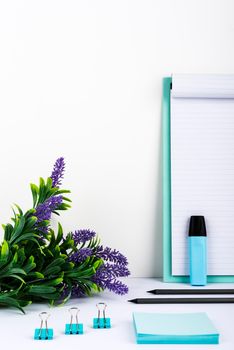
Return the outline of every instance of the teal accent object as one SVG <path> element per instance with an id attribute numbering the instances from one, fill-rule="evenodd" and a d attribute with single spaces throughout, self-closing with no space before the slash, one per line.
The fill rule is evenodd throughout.
<path id="1" fill-rule="evenodd" d="M 66 324 L 65 327 L 65 334 L 68 335 L 78 335 L 83 334 L 83 324 Z"/>
<path id="2" fill-rule="evenodd" d="M 219 335 L 217 330 L 211 321 L 205 313 L 153 313 L 145 313 L 135 312 L 133 315 L 133 320 L 136 336 L 137 344 L 219 344 Z"/>
<path id="3" fill-rule="evenodd" d="M 93 328 L 97 329 L 102 328 L 102 329 L 107 328 L 111 328 L 111 325 L 110 318 L 94 318 L 93 321 Z"/>
<path id="4" fill-rule="evenodd" d="M 189 276 L 173 276 L 172 273 L 171 248 L 171 164 L 170 149 L 171 145 L 170 140 L 170 93 L 172 81 L 172 77 L 164 77 L 163 80 L 162 107 L 162 121 L 163 153 L 163 278 L 164 282 L 190 283 L 190 279 Z M 234 276 L 227 275 L 223 276 L 215 276 L 207 276 L 207 282 L 215 282 L 234 283 Z"/>
<path id="5" fill-rule="evenodd" d="M 189 238 L 188 236 L 189 244 L 189 248 L 190 270 L 190 284 L 194 286 L 202 286 L 206 285 L 207 281 L 207 270 L 206 272 L 207 258 L 206 256 L 207 252 L 206 245 L 207 241 L 207 237 L 201 236 L 200 237 L 190 236 Z"/>
<path id="6" fill-rule="evenodd" d="M 53 329 L 51 328 L 45 329 L 47 328 L 41 328 L 43 329 L 38 328 L 36 330 L 35 328 L 34 339 L 37 340 L 52 340 L 53 338 Z"/>

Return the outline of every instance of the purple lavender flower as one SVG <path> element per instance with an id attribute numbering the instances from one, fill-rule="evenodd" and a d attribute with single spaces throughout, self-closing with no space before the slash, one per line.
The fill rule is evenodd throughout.
<path id="1" fill-rule="evenodd" d="M 82 248 L 76 252 L 75 252 L 70 256 L 68 260 L 71 262 L 78 263 L 80 263 L 87 259 L 86 258 L 91 256 L 93 254 L 93 250 L 91 248 L 85 247 L 86 248 Z"/>
<path id="2" fill-rule="evenodd" d="M 101 276 L 110 279 L 118 277 L 125 277 L 129 276 L 130 273 L 127 267 L 122 265 L 116 264 L 104 263 L 106 264 L 102 264 L 97 271 L 100 277 Z"/>
<path id="3" fill-rule="evenodd" d="M 81 287 L 83 286 L 78 283 L 73 284 L 70 288 L 67 284 L 63 283 L 62 286 L 64 287 L 60 297 L 60 299 L 61 303 L 64 299 L 71 297 L 76 298 L 80 298 L 86 296 L 86 294 L 84 288 Z"/>
<path id="4" fill-rule="evenodd" d="M 120 281 L 118 280 L 114 280 L 113 282 L 109 282 L 107 286 L 107 287 L 110 291 L 116 293 L 114 294 L 123 295 L 128 293 L 128 289 L 127 285 L 126 285 Z"/>
<path id="5" fill-rule="evenodd" d="M 36 211 L 33 215 L 37 217 L 37 223 L 38 223 L 45 220 L 50 220 L 52 212 L 58 208 L 62 203 L 63 199 L 61 195 L 57 196 L 52 196 L 47 199 L 44 203 L 41 203 L 37 206 Z"/>
<path id="6" fill-rule="evenodd" d="M 61 195 L 57 196 L 54 196 L 50 197 L 43 203 L 41 203 L 37 206 L 36 211 L 33 215 L 37 217 L 37 223 L 36 221 L 35 227 L 43 233 L 46 234 L 48 233 L 48 225 L 46 225 L 40 224 L 45 220 L 50 220 L 52 212 L 58 208 L 62 203 L 63 199 Z"/>
<path id="7" fill-rule="evenodd" d="M 60 297 L 60 299 L 61 303 L 64 299 L 71 297 L 81 297 L 85 296 L 85 292 L 82 288 L 78 283 L 72 285 L 72 287 L 70 287 L 64 283 L 63 284 L 62 286 L 64 287 Z"/>
<path id="8" fill-rule="evenodd" d="M 120 281 L 116 279 L 118 278 L 116 277 L 125 277 L 129 275 L 130 273 L 126 266 L 121 265 L 117 264 L 111 264 L 107 263 L 100 266 L 96 273 L 92 278 L 93 282 L 103 289 L 108 289 L 113 292 L 120 295 L 126 294 L 128 291 L 128 287 Z"/>
<path id="9" fill-rule="evenodd" d="M 59 187 L 63 178 L 65 169 L 65 164 L 64 159 L 65 158 L 61 157 L 57 159 L 54 165 L 52 173 L 50 177 L 51 177 L 52 181 L 52 187 Z"/>
<path id="10" fill-rule="evenodd" d="M 103 248 L 103 246 L 98 246 L 96 249 L 95 254 L 98 258 L 102 258 L 104 260 L 112 262 L 116 264 L 118 264 L 126 266 L 128 263 L 127 259 L 125 256 L 115 249 L 108 248 L 110 247 Z"/>
<path id="11" fill-rule="evenodd" d="M 77 245 L 81 243 L 84 243 L 91 240 L 96 234 L 94 231 L 90 231 L 89 229 L 80 229 L 82 230 L 77 230 L 72 233 L 72 239 L 73 239 L 75 244 Z"/>
<path id="12" fill-rule="evenodd" d="M 57 287 L 62 289 L 62 290 L 59 300 L 61 302 L 65 299 L 69 297 L 70 291 L 69 287 L 63 282 L 62 283 L 57 286 Z"/>
<path id="13" fill-rule="evenodd" d="M 46 224 L 46 226 L 39 225 L 41 224 L 36 222 L 35 224 L 35 228 L 41 232 L 39 233 L 42 233 L 46 235 L 47 235 L 49 231 L 49 228 Z M 44 235 L 41 235 L 39 238 L 40 242 L 44 244 L 46 243 L 45 238 L 44 240 Z"/>
<path id="14" fill-rule="evenodd" d="M 79 297 L 84 297 L 86 295 L 84 290 L 83 289 L 79 284 L 76 284 L 72 286 L 71 292 L 71 296 L 74 297 L 81 298 Z"/>

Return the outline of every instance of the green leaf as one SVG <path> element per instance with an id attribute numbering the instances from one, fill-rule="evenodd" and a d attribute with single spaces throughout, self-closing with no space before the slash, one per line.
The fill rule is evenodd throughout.
<path id="1" fill-rule="evenodd" d="M 66 203 L 63 203 L 59 205 L 56 210 L 66 210 L 70 208 L 72 207 L 70 205 Z"/>
<path id="2" fill-rule="evenodd" d="M 26 273 L 28 273 L 36 267 L 36 263 L 34 261 L 34 257 L 32 256 L 31 255 L 28 259 L 26 264 L 25 264 L 23 268 Z"/>
<path id="3" fill-rule="evenodd" d="M 47 195 L 49 195 L 52 188 L 52 178 L 48 177 L 47 180 L 46 185 Z"/>
<path id="4" fill-rule="evenodd" d="M 43 189 L 45 186 L 45 182 L 43 178 L 41 176 L 39 180 L 40 185 L 40 189 Z"/>
<path id="5" fill-rule="evenodd" d="M 19 303 L 21 307 L 25 307 L 33 303 L 32 302 L 31 300 L 18 300 Z"/>
<path id="6" fill-rule="evenodd" d="M 34 238 L 39 238 L 39 236 L 33 233 L 27 233 L 23 234 L 16 239 L 14 240 L 14 244 L 18 243 L 25 240 L 30 240 L 34 241 L 36 239 Z"/>
<path id="7" fill-rule="evenodd" d="M 19 204 L 18 206 L 15 202 L 14 204 L 15 206 L 18 210 L 21 217 L 23 215 L 23 211 L 22 210 L 19 206 Z"/>
<path id="8" fill-rule="evenodd" d="M 39 189 L 39 194 L 38 203 L 40 203 L 44 202 L 46 198 L 45 193 L 46 195 L 46 188 L 44 179 L 40 177 L 39 184 L 40 182 Z"/>
<path id="9" fill-rule="evenodd" d="M 10 241 L 11 245 L 17 237 L 21 234 L 25 224 L 25 220 L 24 216 L 21 216 L 17 221 L 13 231 L 12 234 Z"/>
<path id="10" fill-rule="evenodd" d="M 17 302 L 14 298 L 2 295 L 1 297 L 0 295 L 0 305 L 9 307 L 13 307 L 18 309 L 23 313 L 25 313 L 23 309 L 20 305 L 19 302 Z"/>
<path id="11" fill-rule="evenodd" d="M 31 286 L 28 293 L 31 294 L 37 295 L 44 294 L 52 293 L 56 292 L 56 288 L 51 286 L 41 286 L 43 285 L 36 286 L 38 285 L 35 285 Z"/>
<path id="12" fill-rule="evenodd" d="M 4 239 L 1 249 L 1 261 L 7 261 L 9 254 L 9 246 L 7 241 L 5 240 Z"/>
<path id="13" fill-rule="evenodd" d="M 38 240 L 34 238 L 30 238 L 30 241 L 35 242 L 39 249 L 42 255 L 46 255 L 45 254 L 43 251 L 42 247 L 38 241 Z"/>
<path id="14" fill-rule="evenodd" d="M 26 258 L 25 253 L 24 247 L 23 247 L 19 249 L 18 250 L 17 252 L 18 256 L 18 262 L 21 266 L 22 265 Z"/>
<path id="15" fill-rule="evenodd" d="M 59 266 L 63 265 L 65 261 L 63 260 L 65 259 L 59 258 L 56 259 L 49 264 L 46 268 L 46 270 L 50 268 L 55 266 Z"/>
<path id="16" fill-rule="evenodd" d="M 36 211 L 37 210 L 33 208 L 29 210 L 24 214 L 24 216 L 26 219 L 32 216 Z"/>
<path id="17" fill-rule="evenodd" d="M 66 276 L 77 280 L 84 278 L 90 277 L 94 275 L 96 271 L 95 270 L 93 267 L 91 267 L 85 270 L 77 271 L 77 269 L 73 269 L 73 271 L 66 273 Z"/>
<path id="18" fill-rule="evenodd" d="M 26 273 L 23 269 L 16 267 L 15 268 L 11 268 L 10 273 L 11 274 L 13 273 L 16 274 L 14 273 L 26 275 Z"/>
<path id="19" fill-rule="evenodd" d="M 25 284 L 25 281 L 23 280 L 24 279 L 19 276 L 20 275 L 12 274 L 11 274 L 7 277 L 9 277 L 20 280 L 21 282 Z"/>
<path id="20" fill-rule="evenodd" d="M 74 266 L 74 263 L 70 262 L 66 262 L 65 266 L 63 268 L 64 273 L 68 271 L 69 271 L 73 270 Z"/>
<path id="21" fill-rule="evenodd" d="M 93 267 L 96 271 L 103 263 L 103 260 L 102 259 L 98 259 L 100 260 L 95 261 L 93 265 Z"/>
<path id="22" fill-rule="evenodd" d="M 72 200 L 68 198 L 63 196 L 64 197 L 62 197 L 64 201 L 72 202 Z"/>
<path id="23" fill-rule="evenodd" d="M 56 245 L 54 248 L 54 256 L 58 258 L 60 257 L 60 249 L 59 245 Z"/>
<path id="24" fill-rule="evenodd" d="M 4 226 L 4 232 L 5 230 L 4 235 L 4 239 L 8 241 L 10 240 L 13 229 L 13 226 L 10 224 L 8 224 Z"/>
<path id="25" fill-rule="evenodd" d="M 61 270 L 62 269 L 58 266 L 56 266 L 48 268 L 43 272 L 45 276 L 54 275 L 58 274 Z"/>
<path id="26" fill-rule="evenodd" d="M 1 267 L 0 272 L 0 278 L 6 276 L 4 275 L 9 274 L 10 269 L 12 268 L 13 263 L 11 260 L 8 264 L 3 267 Z"/>
<path id="27" fill-rule="evenodd" d="M 37 272 L 32 271 L 34 272 L 30 272 L 27 274 L 27 278 L 28 277 L 38 280 L 44 279 L 44 275 L 42 273 L 35 271 Z M 31 281 L 27 282 L 30 283 L 30 282 Z"/>
<path id="28" fill-rule="evenodd" d="M 36 185 L 31 183 L 30 185 L 33 199 L 33 207 L 35 207 L 37 203 L 39 190 L 37 186 Z"/>
<path id="29" fill-rule="evenodd" d="M 32 216 L 28 218 L 25 225 L 25 229 L 28 230 L 34 227 L 34 226 L 37 221 L 38 220 L 36 216 Z"/>
<path id="30" fill-rule="evenodd" d="M 67 193 L 71 193 L 71 191 L 69 190 L 64 190 L 60 189 L 62 190 L 57 190 L 56 193 L 56 195 L 61 194 Z"/>
<path id="31" fill-rule="evenodd" d="M 18 260 L 18 254 L 16 251 L 13 258 L 13 264 L 16 264 Z"/>
<path id="32" fill-rule="evenodd" d="M 47 282 L 42 283 L 47 286 L 56 286 L 61 283 L 63 282 L 63 277 L 59 277 L 59 278 L 54 279 Z"/>
<path id="33" fill-rule="evenodd" d="M 60 293 L 58 292 L 54 293 L 45 293 L 47 294 L 39 293 L 41 294 L 36 296 L 35 294 L 35 297 L 39 298 L 41 301 L 41 299 L 52 300 L 56 300 L 60 297 Z M 33 295 L 34 297 L 34 294 Z"/>
<path id="34" fill-rule="evenodd" d="M 52 253 L 50 249 L 48 249 L 48 246 L 46 252 L 49 253 L 47 254 L 51 256 L 50 257 L 54 258 L 54 254 Z"/>
<path id="35" fill-rule="evenodd" d="M 55 242 L 57 244 L 59 244 L 63 237 L 63 229 L 60 223 L 58 223 L 58 231 L 57 236 Z"/>

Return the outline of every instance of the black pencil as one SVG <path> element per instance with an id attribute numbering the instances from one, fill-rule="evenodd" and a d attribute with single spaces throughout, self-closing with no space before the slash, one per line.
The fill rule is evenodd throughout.
<path id="1" fill-rule="evenodd" d="M 211 303 L 234 303 L 234 298 L 224 298 L 220 297 L 218 298 L 140 298 L 129 300 L 127 301 L 137 304 L 191 304 L 201 304 L 206 303 L 210 304 Z"/>
<path id="2" fill-rule="evenodd" d="M 183 295 L 187 295 L 198 294 L 196 295 L 205 294 L 234 294 L 234 289 L 154 289 L 147 292 L 150 293 L 158 295 L 179 295 L 179 294 Z"/>

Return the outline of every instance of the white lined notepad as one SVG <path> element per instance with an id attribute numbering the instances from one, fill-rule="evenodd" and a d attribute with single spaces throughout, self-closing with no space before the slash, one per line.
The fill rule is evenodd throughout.
<path id="1" fill-rule="evenodd" d="M 171 199 L 172 221 L 172 275 L 188 275 L 187 236 L 189 219 L 191 215 L 205 215 L 208 239 L 208 275 L 234 275 L 234 76 L 221 76 L 213 75 L 195 76 L 178 75 L 173 77 L 171 99 Z"/>

